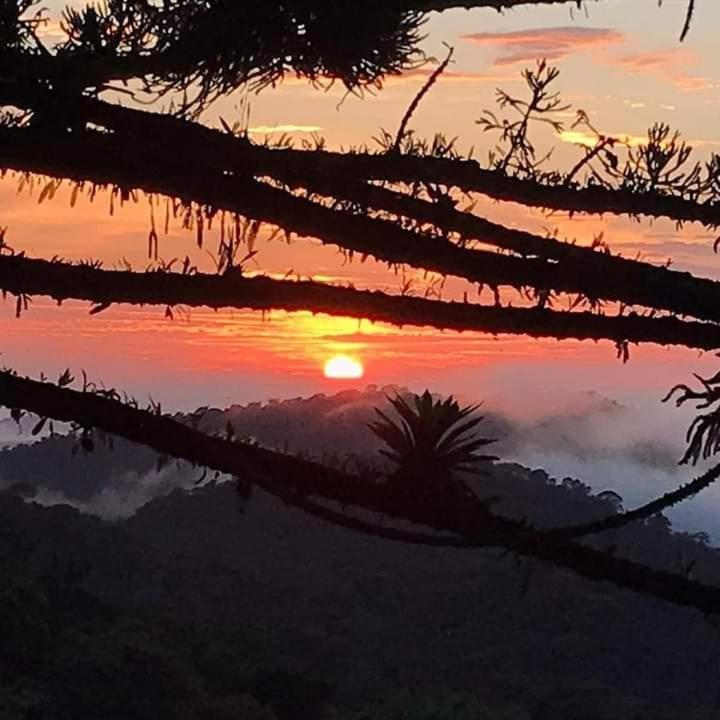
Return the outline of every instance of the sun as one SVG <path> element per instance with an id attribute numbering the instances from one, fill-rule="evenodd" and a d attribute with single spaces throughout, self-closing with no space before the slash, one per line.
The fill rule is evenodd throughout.
<path id="1" fill-rule="evenodd" d="M 347 355 L 336 355 L 329 359 L 324 366 L 324 377 L 334 379 L 358 379 L 363 377 L 364 373 L 364 369 L 361 362 Z"/>

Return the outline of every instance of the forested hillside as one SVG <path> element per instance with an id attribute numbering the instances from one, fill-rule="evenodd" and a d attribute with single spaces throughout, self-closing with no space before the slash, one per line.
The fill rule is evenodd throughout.
<path id="1" fill-rule="evenodd" d="M 127 520 L 107 522 L 67 506 L 41 507 L 27 498 L 34 472 L 51 479 L 55 468 L 57 489 L 68 483 L 68 494 L 94 493 L 109 477 L 135 476 L 136 484 L 155 474 L 157 457 L 125 444 L 72 454 L 72 442 L 58 437 L 2 454 L 3 468 L 14 467 L 22 483 L 3 493 L 0 502 L 2 560 L 7 580 L 1 609 L 4 624 L 16 629 L 5 636 L 3 700 L 7 717 L 319 718 L 324 711 L 344 718 L 487 718 L 489 720 L 550 720 L 551 718 L 715 718 L 718 699 L 715 624 L 695 611 L 688 611 L 496 551 L 415 548 L 355 534 L 308 517 L 259 492 L 208 475 L 197 488 L 153 487 L 157 496 Z M 614 494 L 595 496 L 580 480 L 558 480 L 515 464 L 497 464 L 491 474 L 476 480 L 479 493 L 501 498 L 495 507 L 502 512 L 546 527 L 606 516 L 619 506 Z M 704 538 L 673 533 L 668 521 L 657 515 L 644 523 L 602 534 L 592 541 L 609 552 L 720 584 L 720 554 Z M 273 433 L 304 443 L 313 429 L 303 422 L 277 429 L 280 408 L 234 411 L 238 433 L 244 418 L 270 443 Z M 201 470 L 185 467 L 175 480 L 175 464 L 162 469 L 165 486 L 191 485 Z M 141 677 L 153 677 L 128 715 L 122 699 Z M 341 442 L 348 416 L 326 418 L 339 435 L 333 449 L 342 462 Z M 204 420 L 208 430 L 223 431 L 228 415 L 208 411 Z M 330 400 L 296 401 L 296 415 Z M 71 468 L 84 468 L 73 486 Z M 364 456 L 352 460 L 370 462 L 371 441 Z"/>

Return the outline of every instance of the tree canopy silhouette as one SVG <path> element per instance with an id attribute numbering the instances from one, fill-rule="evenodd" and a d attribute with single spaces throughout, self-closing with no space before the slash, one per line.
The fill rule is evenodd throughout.
<path id="1" fill-rule="evenodd" d="M 532 127 L 539 122 L 562 131 L 568 109 L 553 87 L 558 72 L 543 61 L 524 72 L 525 96 L 498 92 L 498 108 L 479 118 L 480 127 L 498 140 L 486 163 L 461 154 L 455 142 L 440 134 L 426 142 L 411 130 L 414 110 L 447 68 L 452 56 L 430 73 L 395 134 L 384 133 L 379 151 L 360 146 L 345 152 L 328 151 L 320 140 L 301 149 L 253 142 L 243 127 L 212 128 L 198 121 L 200 111 L 216 98 L 242 86 L 258 91 L 291 73 L 312 83 L 339 82 L 351 93 L 381 87 L 384 79 L 408 70 L 428 70 L 420 45 L 426 13 L 456 7 L 507 8 L 561 0 L 395 0 L 385 3 L 300 0 L 249 5 L 225 0 L 114 0 L 65 11 L 62 26 L 66 39 L 50 49 L 41 38 L 45 17 L 33 0 L 4 0 L 0 6 L 0 168 L 20 174 L 22 183 L 41 181 L 40 199 L 52 198 L 63 181 L 73 184 L 73 199 L 105 189 L 116 203 L 128 202 L 139 193 L 164 197 L 168 216 L 195 230 L 200 246 L 212 221 L 221 226 L 216 275 L 200 273 L 189 262 L 161 264 L 146 272 L 106 269 L 98 262 L 29 259 L 0 237 L 0 290 L 13 296 L 20 317 L 34 295 L 89 301 L 94 315 L 118 303 L 164 306 L 169 317 L 177 305 L 299 310 L 448 329 L 610 341 L 626 361 L 631 343 L 654 343 L 709 350 L 720 348 L 720 283 L 614 254 L 601 237 L 584 246 L 501 225 L 465 206 L 465 199 L 478 195 L 531 207 L 582 214 L 661 218 L 717 229 L 720 224 L 720 155 L 699 162 L 681 136 L 662 123 L 649 127 L 646 141 L 635 148 L 599 133 L 580 110 L 572 127 L 583 126 L 595 139 L 569 171 L 548 167 L 547 157 L 533 144 Z M 162 415 L 158 405 L 145 411 L 119 393 L 85 382 L 78 391 L 68 370 L 56 384 L 21 378 L 9 369 L 0 374 L 0 401 L 17 417 L 24 411 L 68 422 L 90 447 L 94 429 L 143 443 L 163 453 L 239 477 L 326 521 L 395 540 L 451 547 L 501 547 L 632 589 L 710 612 L 720 611 L 720 590 L 595 551 L 578 540 L 583 536 L 649 517 L 707 487 L 719 474 L 717 467 L 683 488 L 638 508 L 588 526 L 544 531 L 494 515 L 479 499 L 437 489 L 411 498 L 393 485 L 339 473 L 299 459 L 248 446 L 232 437 L 210 437 Z M 491 288 L 494 302 L 433 299 L 320 283 L 247 276 L 244 264 L 263 225 L 275 232 L 313 237 L 346 253 L 459 278 L 475 289 Z M 691 427 L 691 461 L 718 444 L 716 419 Z M 366 511 L 416 524 L 418 531 L 376 523 Z M 158 234 L 153 225 L 149 238 L 149 256 L 158 261 Z M 166 101 L 166 111 L 140 109 L 136 101 Z M 466 415 L 458 407 L 444 441 Z M 686 35 L 695 7 L 691 1 L 682 35 Z M 716 377 L 704 384 L 715 402 Z M 452 447 L 452 452 L 478 448 L 472 444 Z M 511 306 L 508 291 L 522 298 Z M 684 399 L 699 398 L 686 388 Z"/>
<path id="2" fill-rule="evenodd" d="M 376 407 L 376 412 L 379 418 L 370 424 L 370 428 L 387 446 L 381 451 L 396 467 L 393 480 L 405 483 L 417 491 L 422 485 L 445 485 L 444 492 L 452 488 L 466 493 L 470 488 L 458 477 L 461 472 L 478 472 L 478 464 L 498 459 L 494 456 L 477 453 L 481 449 L 495 440 L 476 436 L 476 429 L 484 418 L 475 414 L 480 407 L 476 405 L 462 407 L 451 395 L 443 401 L 434 399 L 427 389 L 423 394 L 407 399 L 399 395 L 389 400 L 399 419 L 394 419 Z"/>

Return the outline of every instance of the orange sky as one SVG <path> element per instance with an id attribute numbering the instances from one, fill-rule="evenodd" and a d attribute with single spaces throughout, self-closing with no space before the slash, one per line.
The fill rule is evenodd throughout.
<path id="1" fill-rule="evenodd" d="M 493 394 L 493 383 L 510 375 L 518 384 L 600 389 L 612 394 L 659 396 L 674 382 L 686 380 L 691 372 L 714 367 L 714 359 L 685 351 L 649 348 L 635 350 L 628 366 L 618 364 L 611 344 L 539 342 L 520 338 L 499 338 L 377 326 L 370 323 L 306 315 L 193 312 L 190 318 L 164 319 L 162 312 L 114 308 L 90 318 L 85 307 L 70 303 L 59 310 L 40 297 L 19 321 L 10 302 L 0 308 L 3 362 L 27 373 L 55 373 L 68 366 L 145 397 L 149 392 L 170 408 L 291 396 L 343 387 L 346 383 L 324 380 L 321 369 L 329 356 L 340 351 L 360 358 L 367 368 L 364 383 L 401 383 L 476 396 Z M 495 86 L 520 92 L 519 72 L 536 58 L 548 57 L 562 69 L 557 88 L 604 132 L 640 137 L 653 120 L 666 120 L 682 131 L 702 155 L 717 149 L 720 114 L 720 78 L 712 29 L 720 26 L 720 7 L 702 3 L 688 41 L 678 44 L 683 8 L 673 2 L 658 10 L 656 0 L 635 0 L 630 13 L 624 0 L 609 0 L 591 6 L 586 16 L 563 7 L 519 10 L 502 15 L 492 11 L 455 11 L 433 17 L 426 27 L 428 54 L 441 56 L 444 41 L 456 47 L 456 63 L 423 103 L 412 125 L 423 136 L 443 131 L 483 156 L 493 143 L 475 124 L 483 108 L 492 107 Z M 107 197 L 100 196 L 91 204 L 83 198 L 71 209 L 67 189 L 38 206 L 38 191 L 17 193 L 17 179 L 0 181 L 0 224 L 9 226 L 9 244 L 36 257 L 101 258 L 109 265 L 125 257 L 137 268 L 145 268 L 150 214 L 147 198 L 109 214 Z M 371 141 L 381 127 L 394 132 L 407 104 L 424 80 L 421 72 L 388 81 L 382 93 L 343 100 L 339 87 L 322 93 L 296 81 L 251 97 L 250 127 L 256 137 L 289 129 L 298 140 L 314 131 L 325 136 L 332 147 Z M 622 219 L 569 219 L 559 216 L 546 217 L 512 205 L 501 206 L 481 201 L 476 209 L 504 223 L 539 231 L 558 228 L 560 236 L 588 242 L 601 230 L 614 250 L 658 263 L 673 257 L 674 265 L 706 276 L 720 276 L 710 234 L 695 226 L 679 231 L 670 223 L 638 224 Z M 336 250 L 309 239 L 296 239 L 290 246 L 279 240 L 260 243 L 255 270 L 283 275 L 291 270 L 306 277 L 399 291 L 403 280 L 376 263 L 344 265 Z M 200 267 L 211 267 L 207 254 L 196 249 L 193 235 L 175 227 L 161 241 L 160 254 L 167 259 L 189 255 Z M 215 125 L 218 115 L 231 122 L 239 116 L 240 95 L 220 100 L 204 120 Z M 566 140 L 541 135 L 541 142 L 557 144 L 554 162 L 563 166 L 579 157 L 579 150 Z M 421 294 L 427 282 L 416 273 L 415 290 Z"/>

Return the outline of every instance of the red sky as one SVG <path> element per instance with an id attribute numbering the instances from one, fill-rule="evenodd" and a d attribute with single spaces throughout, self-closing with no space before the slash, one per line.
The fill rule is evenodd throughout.
<path id="1" fill-rule="evenodd" d="M 716 360 L 685 351 L 651 347 L 635 350 L 628 366 L 620 365 L 611 344 L 539 342 L 521 338 L 498 338 L 371 325 L 364 322 L 306 315 L 193 312 L 190 318 L 164 319 L 162 311 L 115 308 L 90 318 L 84 306 L 70 303 L 59 310 L 40 297 L 19 321 L 10 302 L 0 308 L 3 362 L 25 373 L 57 373 L 67 366 L 144 397 L 149 393 L 170 408 L 291 396 L 343 387 L 343 382 L 323 380 L 321 369 L 327 357 L 342 351 L 362 360 L 367 370 L 363 383 L 400 383 L 474 396 L 492 396 L 498 386 L 598 389 L 614 395 L 659 397 L 675 382 L 687 380 L 691 372 L 712 368 Z M 682 131 L 702 156 L 716 149 L 720 102 L 720 78 L 712 29 L 718 27 L 720 9 L 709 3 L 700 8 L 691 37 L 681 46 L 677 38 L 682 22 L 680 6 L 658 9 L 655 0 L 637 0 L 630 14 L 621 0 L 594 4 L 586 17 L 560 7 L 516 11 L 502 15 L 489 11 L 456 11 L 433 17 L 427 27 L 427 53 L 441 56 L 444 41 L 456 47 L 456 63 L 425 101 L 412 125 L 423 135 L 444 131 L 483 156 L 493 143 L 475 124 L 483 108 L 491 107 L 496 85 L 520 93 L 519 71 L 539 57 L 548 57 L 562 69 L 558 88 L 574 106 L 584 108 L 602 131 L 640 137 L 653 120 L 666 120 Z M 101 195 L 92 204 L 83 198 L 71 209 L 68 190 L 62 188 L 51 201 L 38 205 L 38 187 L 18 193 L 17 177 L 0 182 L 1 224 L 9 227 L 9 244 L 35 257 L 100 258 L 109 266 L 125 257 L 137 268 L 145 268 L 150 211 L 146 198 L 109 214 L 109 199 Z M 394 132 L 409 100 L 423 83 L 422 71 L 389 81 L 375 96 L 344 99 L 338 88 L 322 93 L 294 80 L 250 99 L 250 126 L 256 137 L 285 129 L 299 141 L 313 131 L 326 136 L 331 147 L 369 142 L 382 126 Z M 475 209 L 507 224 L 540 231 L 558 229 L 559 235 L 587 243 L 601 230 L 614 250 L 660 263 L 672 257 L 675 265 L 708 276 L 718 276 L 712 235 L 692 225 L 679 232 L 671 223 L 639 224 L 621 219 L 574 219 L 547 217 L 513 206 L 500 206 L 481 201 Z M 309 239 L 297 239 L 291 244 L 261 242 L 253 270 L 284 275 L 291 270 L 302 276 L 398 291 L 404 280 L 375 263 L 345 265 L 336 251 Z M 210 259 L 178 225 L 161 241 L 160 252 L 165 259 L 189 255 L 197 265 L 210 268 Z M 238 118 L 240 95 L 221 100 L 205 119 L 210 124 Z M 542 137 L 541 142 L 558 146 L 553 162 L 568 165 L 580 151 L 562 138 Z M 422 293 L 428 281 L 409 270 L 417 293 Z M 450 282 L 447 293 L 461 289 Z"/>

